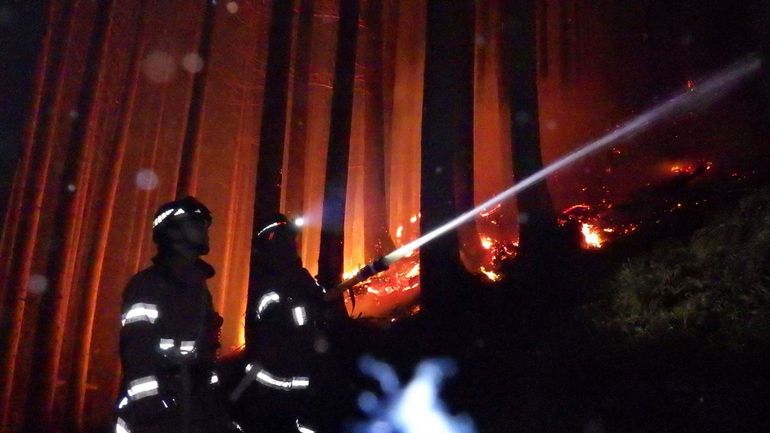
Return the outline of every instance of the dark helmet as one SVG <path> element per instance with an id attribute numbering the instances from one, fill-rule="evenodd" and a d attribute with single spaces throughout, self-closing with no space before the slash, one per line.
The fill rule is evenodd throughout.
<path id="1" fill-rule="evenodd" d="M 260 229 L 255 236 L 255 244 L 264 244 L 274 240 L 276 236 L 294 238 L 297 233 L 294 224 L 291 224 L 285 215 L 278 213 L 276 213 L 268 217 L 261 220 L 259 225 Z"/>
<path id="2" fill-rule="evenodd" d="M 292 263 L 298 260 L 296 238 L 297 234 L 297 227 L 294 223 L 290 223 L 286 216 L 277 212 L 276 214 L 262 220 L 259 225 L 259 230 L 256 234 L 253 242 L 254 252 L 259 257 L 258 261 L 277 265 L 287 263 Z"/>
<path id="3" fill-rule="evenodd" d="M 162 243 L 165 239 L 165 235 L 168 228 L 172 227 L 178 222 L 182 220 L 192 219 L 204 222 L 207 226 L 211 224 L 212 220 L 211 212 L 206 206 L 192 196 L 188 196 L 181 199 L 166 203 L 160 206 L 154 215 L 152 225 L 154 243 Z"/>

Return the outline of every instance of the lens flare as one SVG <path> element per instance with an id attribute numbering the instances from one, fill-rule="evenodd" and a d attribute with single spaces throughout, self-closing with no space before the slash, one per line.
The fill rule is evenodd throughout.
<path id="1" fill-rule="evenodd" d="M 370 391 L 363 392 L 358 399 L 360 409 L 369 416 L 369 420 L 360 423 L 354 427 L 354 433 L 476 433 L 473 419 L 466 415 L 451 415 L 446 406 L 439 396 L 442 381 L 456 373 L 456 365 L 451 359 L 445 358 L 431 359 L 423 361 L 417 366 L 414 377 L 402 388 L 394 369 L 390 365 L 368 356 L 360 358 L 359 367 L 362 372 L 378 381 L 383 394 L 380 398 Z"/>

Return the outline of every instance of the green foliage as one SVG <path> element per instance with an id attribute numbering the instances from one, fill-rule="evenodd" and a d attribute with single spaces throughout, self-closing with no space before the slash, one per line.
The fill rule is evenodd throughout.
<path id="1" fill-rule="evenodd" d="M 685 242 L 669 240 L 656 244 L 650 251 L 628 261 L 608 283 L 604 301 L 591 306 L 596 320 L 602 327 L 617 330 L 636 338 L 658 338 L 663 336 L 684 335 L 707 337 L 724 337 L 730 341 L 750 339 L 770 341 L 770 189 L 765 189 L 741 199 L 736 207 L 716 216 Z"/>

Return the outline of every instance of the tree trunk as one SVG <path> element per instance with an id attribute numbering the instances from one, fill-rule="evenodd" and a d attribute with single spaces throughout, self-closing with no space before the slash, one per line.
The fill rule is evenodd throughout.
<path id="1" fill-rule="evenodd" d="M 392 149 L 393 125 L 396 61 L 398 31 L 399 13 L 399 4 L 397 0 L 385 0 L 383 5 L 382 24 L 383 51 L 382 60 L 383 90 L 383 118 L 384 128 L 385 170 L 384 181 L 385 185 L 390 185 L 390 172 L 391 162 L 390 153 Z M 386 204 L 390 202 L 390 189 L 386 188 Z"/>
<path id="2" fill-rule="evenodd" d="M 313 23 L 313 0 L 300 0 L 297 26 L 295 34 L 294 65 L 294 74 L 291 103 L 291 111 L 289 135 L 287 174 L 285 195 L 286 199 L 285 206 L 286 214 L 290 217 L 301 215 L 303 206 L 305 171 L 305 158 L 307 134 L 308 97 Z"/>
<path id="3" fill-rule="evenodd" d="M 292 1 L 274 0 L 272 4 L 272 17 L 270 25 L 264 96 L 260 137 L 254 210 L 253 236 L 261 229 L 260 224 L 266 219 L 280 210 L 280 193 L 286 118 L 291 37 Z"/>
<path id="4" fill-rule="evenodd" d="M 88 266 L 86 284 L 81 295 L 83 302 L 82 318 L 77 332 L 79 336 L 75 349 L 74 362 L 75 362 L 72 394 L 66 407 L 72 415 L 72 423 L 74 431 L 81 431 L 83 427 L 86 391 L 91 354 L 91 344 L 97 307 L 97 299 L 115 205 L 118 198 L 119 183 L 129 139 L 129 134 L 141 79 L 142 61 L 147 43 L 146 38 L 146 22 L 141 11 L 145 10 L 146 0 L 139 2 L 137 17 L 139 27 L 131 54 L 126 83 L 124 90 L 117 129 L 113 138 L 109 164 L 111 176 L 109 181 L 100 192 L 100 213 L 97 219 L 96 239 L 93 254 Z"/>
<path id="5" fill-rule="evenodd" d="M 340 0 L 339 25 L 332 100 L 332 115 L 330 127 L 324 193 L 321 240 L 318 266 L 319 272 L 319 280 L 325 287 L 333 287 L 341 280 L 343 269 L 345 211 L 349 150 L 352 119 L 353 96 L 359 7 L 358 0 Z"/>
<path id="6" fill-rule="evenodd" d="M 395 249 L 388 231 L 388 223 L 384 177 L 385 163 L 384 149 L 385 143 L 383 73 L 383 46 L 382 19 L 383 7 L 382 0 L 368 0 L 363 17 L 365 33 L 364 50 L 365 98 L 364 181 L 364 196 L 366 204 L 366 212 L 364 216 L 364 239 L 366 260 L 372 260 Z"/>
<path id="7" fill-rule="evenodd" d="M 536 0 L 506 0 L 503 4 L 503 52 L 504 75 L 510 78 L 507 84 L 510 97 L 511 130 L 512 134 L 513 172 L 516 181 L 521 181 L 541 169 L 543 165 L 540 146 L 535 34 L 536 28 L 535 14 Z M 542 181 L 518 196 L 521 255 L 545 251 L 552 240 L 555 227 L 555 214 L 546 182 Z"/>
<path id="8" fill-rule="evenodd" d="M 457 0 L 433 0 L 428 2 L 422 136 L 421 199 L 421 233 L 426 233 L 454 217 L 457 211 L 455 192 L 455 163 L 460 155 L 473 144 L 473 89 L 474 5 L 473 1 Z M 421 301 L 425 313 L 434 317 L 447 317 L 459 308 L 464 284 L 459 283 L 458 276 L 463 274 L 459 258 L 457 233 L 449 233 L 421 247 Z"/>
<path id="9" fill-rule="evenodd" d="M 186 120 L 187 122 L 183 143 L 179 177 L 176 194 L 178 198 L 188 195 L 195 195 L 197 190 L 197 177 L 201 131 L 200 126 L 203 116 L 206 88 L 208 73 L 211 68 L 210 61 L 210 54 L 217 6 L 215 2 L 205 1 L 199 43 L 198 54 L 203 61 L 203 69 L 194 75 L 191 99 Z"/>

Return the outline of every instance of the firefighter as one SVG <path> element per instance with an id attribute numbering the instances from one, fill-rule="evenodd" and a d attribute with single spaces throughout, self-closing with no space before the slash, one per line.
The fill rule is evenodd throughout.
<path id="1" fill-rule="evenodd" d="M 192 196 L 161 205 L 155 214 L 152 224 L 153 240 L 158 247 L 152 265 L 132 277 L 123 293 L 120 340 L 120 354 L 123 370 L 122 384 L 117 405 L 116 432 L 213 433 L 239 431 L 239 427 L 226 417 L 223 400 L 216 397 L 219 378 L 214 368 L 219 345 L 219 332 L 224 319 L 214 311 L 206 280 L 214 275 L 214 268 L 199 257 L 209 253 L 209 227 L 212 221 L 210 211 Z"/>
<path id="2" fill-rule="evenodd" d="M 245 427 L 249 431 L 268 432 L 298 432 L 305 433 L 327 431 L 333 415 L 327 409 L 327 405 L 334 405 L 334 392 L 328 382 L 334 368 L 329 360 L 329 325 L 337 321 L 348 319 L 342 301 L 324 302 L 324 290 L 303 266 L 297 252 L 295 225 L 287 220 L 285 216 L 278 214 L 263 223 L 253 242 L 253 259 L 249 294 L 245 320 L 246 360 L 242 379 L 230 394 Z"/>

